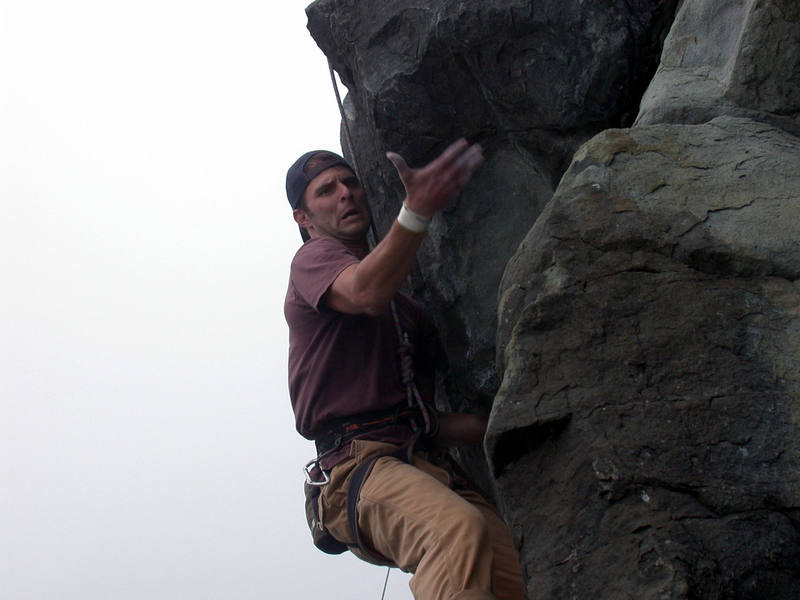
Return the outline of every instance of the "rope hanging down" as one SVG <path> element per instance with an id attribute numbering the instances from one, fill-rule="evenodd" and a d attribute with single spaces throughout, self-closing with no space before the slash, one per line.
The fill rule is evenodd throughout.
<path id="1" fill-rule="evenodd" d="M 432 434 L 432 424 L 429 412 L 419 392 L 414 380 L 413 357 L 413 345 L 410 341 L 407 334 L 402 328 L 400 323 L 395 301 L 393 300 L 391 304 L 391 308 L 394 321 L 400 344 L 398 350 L 401 372 L 402 381 L 406 389 L 408 403 L 409 407 L 418 407 L 422 415 L 424 423 L 423 434 Z"/>
<path id="2" fill-rule="evenodd" d="M 338 86 L 335 77 L 335 71 L 332 62 L 328 58 L 328 64 L 331 80 L 335 95 L 344 131 L 347 150 L 351 158 L 357 179 L 361 182 L 363 181 L 357 159 L 355 154 L 348 122 L 345 113 Z M 373 237 L 374 245 L 377 245 L 380 239 L 378 235 L 369 203 L 367 201 L 367 209 L 369 213 L 370 221 L 370 230 Z"/>
<path id="3" fill-rule="evenodd" d="M 398 349 L 402 382 L 406 389 L 408 403 L 409 407 L 418 407 L 423 417 L 424 423 L 424 434 L 432 434 L 432 424 L 429 411 L 421 396 L 414 380 L 413 355 L 413 346 L 410 342 L 407 334 L 401 327 L 395 300 L 392 300 L 391 305 L 392 314 L 399 341 Z M 348 150 L 358 180 L 363 182 L 353 146 L 351 134 L 336 80 L 334 68 L 329 58 L 328 63 L 331 80 L 340 114 Z M 367 201 L 367 208 L 369 212 L 371 232 L 376 246 L 380 239 L 377 232 L 369 203 Z"/>
<path id="4" fill-rule="evenodd" d="M 384 600 L 388 583 L 389 575 L 391 567 L 387 567 L 387 571 L 384 583 L 383 590 L 381 596 L 381 600 Z"/>

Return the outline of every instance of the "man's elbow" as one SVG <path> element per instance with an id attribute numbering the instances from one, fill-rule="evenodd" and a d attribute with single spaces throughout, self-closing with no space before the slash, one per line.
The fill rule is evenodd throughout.
<path id="1" fill-rule="evenodd" d="M 364 314 L 369 315 L 367 316 L 377 317 L 385 313 L 389 309 L 390 303 L 380 305 L 376 305 L 369 307 L 364 310 Z"/>
<path id="2" fill-rule="evenodd" d="M 382 315 L 388 310 L 391 304 L 391 299 L 381 295 L 372 293 L 366 293 L 358 295 L 356 303 L 359 308 L 361 313 L 364 314 L 375 317 Z"/>
<path id="3" fill-rule="evenodd" d="M 348 293 L 342 293 L 341 290 L 332 289 L 329 293 L 326 299 L 328 307 L 336 311 L 348 314 L 362 314 L 375 317 L 385 313 L 389 309 L 391 302 L 391 297 L 387 298 L 386 297 L 369 290 L 358 291 L 348 290 Z"/>
<path id="4" fill-rule="evenodd" d="M 371 316 L 378 316 L 384 313 L 390 306 L 394 293 L 376 282 L 375 278 L 367 275 L 359 269 L 360 263 L 348 267 L 337 277 L 328 290 L 327 299 L 329 307 L 340 312 L 351 314 L 365 314 Z"/>

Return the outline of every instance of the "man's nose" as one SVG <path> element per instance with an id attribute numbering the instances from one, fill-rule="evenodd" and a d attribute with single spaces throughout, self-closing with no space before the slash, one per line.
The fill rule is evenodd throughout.
<path id="1" fill-rule="evenodd" d="M 352 192 L 351 187 L 340 181 L 338 184 L 337 192 L 340 200 L 344 199 L 348 199 L 352 197 Z"/>

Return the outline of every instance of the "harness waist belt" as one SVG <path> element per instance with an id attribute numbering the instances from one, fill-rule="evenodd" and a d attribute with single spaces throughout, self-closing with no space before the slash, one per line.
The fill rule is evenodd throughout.
<path id="1" fill-rule="evenodd" d="M 422 415 L 419 408 L 402 405 L 388 410 L 368 412 L 332 420 L 326 424 L 326 432 L 316 437 L 315 442 L 319 457 L 339 448 L 346 442 L 360 435 L 396 424 L 409 424 L 414 432 L 419 426 Z"/>

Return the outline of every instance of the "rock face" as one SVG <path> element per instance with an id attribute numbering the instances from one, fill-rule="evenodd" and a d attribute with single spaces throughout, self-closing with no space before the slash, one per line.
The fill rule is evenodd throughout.
<path id="1" fill-rule="evenodd" d="M 350 90 L 345 103 L 357 161 L 380 230 L 385 232 L 397 214 L 404 193 L 392 166 L 384 157 L 387 149 L 401 153 L 413 167 L 426 163 L 461 135 L 484 146 L 487 163 L 476 183 L 434 223 L 421 253 L 415 287 L 435 315 L 450 357 L 455 387 L 448 401 L 456 408 L 475 407 L 487 413 L 499 384 L 494 361 L 497 291 L 505 264 L 544 207 L 578 145 L 601 130 L 633 122 L 639 99 L 658 63 L 658 50 L 676 1 L 625 0 L 591 3 L 575 0 L 428 1 L 318 0 L 307 9 L 310 31 Z"/>
<path id="2" fill-rule="evenodd" d="M 800 420 L 800 209 L 800 140 L 780 130 L 745 119 L 721 117 L 699 126 L 659 125 L 603 132 L 581 148 L 555 195 L 509 264 L 503 282 L 498 346 L 504 381 L 496 399 L 488 448 L 503 505 L 523 544 L 530 598 L 604 597 L 669 598 L 786 598 L 800 595 L 800 540 L 797 509 L 800 498 Z"/>
<path id="3" fill-rule="evenodd" d="M 750 117 L 774 123 L 799 135 L 798 108 L 800 104 L 800 36 L 798 32 L 798 5 L 790 0 L 757 1 L 753 0 L 704 0 L 686 3 L 678 15 L 667 39 L 658 72 L 643 98 L 636 125 L 664 122 L 679 123 L 703 123 L 721 114 Z"/>
<path id="4" fill-rule="evenodd" d="M 459 134 L 485 145 L 488 165 L 458 202 L 435 221 L 421 256 L 415 288 L 437 317 L 453 365 L 449 405 L 481 411 L 494 399 L 486 448 L 491 483 L 519 546 L 530 598 L 800 598 L 800 116 L 800 4 L 794 0 L 694 0 L 680 4 L 650 1 L 568 2 L 371 2 L 320 0 L 308 8 L 310 29 L 350 89 L 347 104 L 362 173 L 371 196 L 383 199 L 375 211 L 384 229 L 396 213 L 402 194 L 383 151 L 396 149 L 413 163 L 423 163 Z"/>

